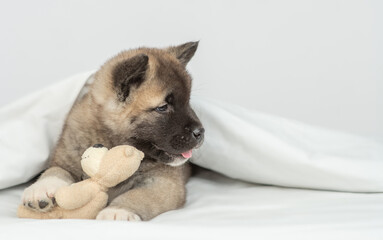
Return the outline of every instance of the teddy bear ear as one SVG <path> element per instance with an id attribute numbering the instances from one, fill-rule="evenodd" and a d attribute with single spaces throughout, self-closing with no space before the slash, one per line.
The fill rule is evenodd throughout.
<path id="1" fill-rule="evenodd" d="M 132 148 L 131 147 L 127 147 L 125 150 L 125 154 L 127 157 L 131 157 L 132 156 L 134 152 Z"/>
<path id="2" fill-rule="evenodd" d="M 125 155 L 128 157 L 134 157 L 134 156 L 136 153 L 138 157 L 142 162 L 142 160 L 144 157 L 144 153 L 141 151 L 135 148 L 135 147 L 130 146 L 125 149 Z"/>
<path id="3" fill-rule="evenodd" d="M 109 150 L 105 147 L 94 147 L 94 146 L 87 149 L 82 156 L 81 163 L 83 170 L 88 176 L 92 176 L 98 172 L 101 162 L 103 158 L 108 151 Z"/>

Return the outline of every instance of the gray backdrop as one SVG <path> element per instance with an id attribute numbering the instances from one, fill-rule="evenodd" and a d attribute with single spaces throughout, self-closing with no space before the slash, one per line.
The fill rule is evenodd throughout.
<path id="1" fill-rule="evenodd" d="M 383 16 L 383 1 L 341 1 L 337 0 L 315 1 L 187 1 L 98 1 L 92 0 L 76 1 L 72 0 L 60 1 L 37 0 L 31 1 L 1 1 L 0 6 L 0 80 L 0 107 L 29 93 L 76 73 L 97 68 L 107 59 L 121 50 L 141 46 L 155 46 L 159 47 L 191 41 L 200 40 L 200 48 L 188 67 L 194 78 L 193 96 L 208 95 L 253 109 L 313 124 L 376 138 L 383 138 Z"/>

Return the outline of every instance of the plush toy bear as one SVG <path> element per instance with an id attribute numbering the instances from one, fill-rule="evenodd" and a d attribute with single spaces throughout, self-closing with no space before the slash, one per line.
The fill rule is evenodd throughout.
<path id="1" fill-rule="evenodd" d="M 22 205 L 19 206 L 17 214 L 19 218 L 49 219 L 95 219 L 100 210 L 106 206 L 108 198 L 107 190 L 130 177 L 138 168 L 144 156 L 142 152 L 131 146 L 123 145 L 115 147 L 109 150 L 101 144 L 97 144 L 86 150 L 82 156 L 81 164 L 84 171 L 90 178 L 59 189 L 55 195 L 55 199 L 58 206 L 54 207 L 50 212 L 38 212 L 30 209 Z"/>

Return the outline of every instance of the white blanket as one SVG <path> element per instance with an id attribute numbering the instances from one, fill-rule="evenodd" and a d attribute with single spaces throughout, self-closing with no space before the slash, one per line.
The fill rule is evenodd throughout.
<path id="1" fill-rule="evenodd" d="M 149 222 L 138 223 L 83 220 L 42 220 L 20 219 L 16 218 L 16 209 L 26 184 L 0 190 L 0 239 L 27 239 L 31 240 L 56 239 L 157 239 L 282 239 L 286 240 L 327 239 L 380 239 L 383 234 L 383 193 L 367 194 L 309 190 L 258 185 L 231 179 L 203 170 L 187 183 L 187 200 L 184 208 L 162 214 Z M 382 149 L 377 142 L 309 126 L 288 120 L 246 110 L 239 107 L 203 99 L 194 99 L 193 104 L 206 129 L 206 140 L 204 146 L 194 154 L 193 162 L 232 177 L 248 181 L 285 186 L 366 192 L 383 190 L 382 177 L 379 172 L 382 168 Z M 60 132 L 65 116 L 90 73 L 85 73 L 73 77 L 61 83 L 42 90 L 0 110 L 0 149 L 3 157 L 0 161 L 0 189 L 26 182 L 44 168 L 48 156 Z"/>
<path id="2" fill-rule="evenodd" d="M 226 103 L 221 103 L 210 100 L 195 99 L 195 108 L 206 129 L 206 142 L 192 161 L 196 164 L 224 174 L 231 177 L 251 182 L 290 187 L 358 192 L 383 192 L 383 144 L 376 141 L 339 132 L 312 126 L 286 119 L 256 112 L 252 112 L 237 106 Z"/>
<path id="3" fill-rule="evenodd" d="M 192 161 L 199 165 L 238 179 L 258 183 L 291 187 L 360 192 L 383 192 L 383 144 L 375 141 L 307 125 L 289 120 L 260 113 L 248 111 L 240 107 L 204 99 L 193 99 L 193 104 L 206 129 L 205 143 L 201 149 L 196 152 Z M 87 72 L 73 77 L 58 84 L 42 90 L 15 103 L 0 109 L 0 148 L 2 155 L 2 159 L 0 163 L 0 189 L 26 182 L 41 171 L 44 167 L 50 151 L 59 135 L 65 116 L 91 73 Z"/>
<path id="4" fill-rule="evenodd" d="M 226 178 L 219 175 L 207 172 L 200 172 L 187 183 L 187 198 L 186 205 L 181 209 L 165 213 L 160 215 L 149 222 L 136 223 L 128 222 L 111 222 L 87 220 L 40 220 L 16 219 L 16 208 L 22 193 L 24 185 L 0 191 L 0 239 L 13 240 L 26 239 L 30 240 L 77 239 L 104 240 L 109 239 L 128 239 L 137 240 L 141 239 L 188 240 L 205 239 L 209 240 L 246 239 L 321 240 L 339 240 L 346 239 L 375 240 L 382 239 L 383 233 L 383 194 L 374 194 L 352 193 L 306 190 L 265 186 L 246 183 Z"/>

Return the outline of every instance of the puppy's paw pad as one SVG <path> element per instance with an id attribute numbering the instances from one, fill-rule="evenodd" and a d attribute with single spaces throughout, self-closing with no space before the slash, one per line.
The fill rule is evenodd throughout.
<path id="1" fill-rule="evenodd" d="M 39 208 L 42 209 L 43 209 L 49 205 L 49 202 L 43 201 L 45 200 L 41 200 L 39 201 L 38 202 Z M 52 202 L 53 204 L 53 201 Z"/>
<path id="2" fill-rule="evenodd" d="M 127 210 L 123 209 L 109 207 L 107 208 L 106 208 L 99 213 L 96 218 L 97 220 L 101 220 L 126 221 L 141 221 L 141 218 L 136 214 Z"/>
<path id="3" fill-rule="evenodd" d="M 55 206 L 56 203 L 54 197 L 55 192 L 60 188 L 70 184 L 56 177 L 47 177 L 33 184 L 29 187 L 25 189 L 22 198 L 23 205 L 31 209 L 39 211 L 44 212 L 48 211 Z"/>

